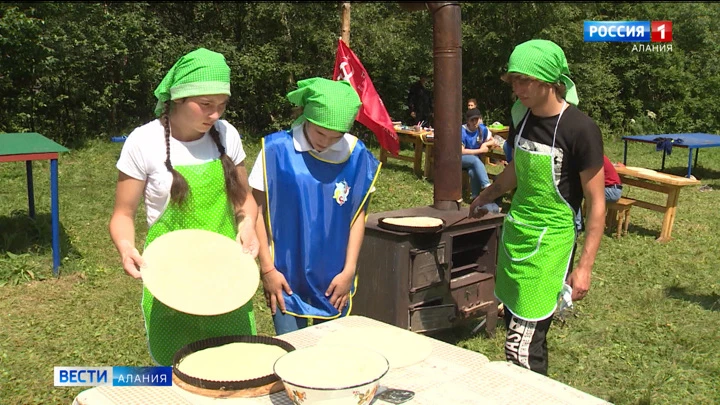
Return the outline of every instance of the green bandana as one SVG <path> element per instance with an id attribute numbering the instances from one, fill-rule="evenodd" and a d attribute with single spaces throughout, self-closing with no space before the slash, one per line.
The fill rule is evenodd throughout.
<path id="1" fill-rule="evenodd" d="M 200 48 L 181 57 L 169 71 L 153 93 L 158 100 L 155 109 L 156 116 L 160 116 L 164 109 L 164 102 L 194 96 L 224 94 L 230 96 L 230 70 L 222 54 L 204 48 Z"/>
<path id="2" fill-rule="evenodd" d="M 288 101 L 303 108 L 303 113 L 292 125 L 297 125 L 305 120 L 327 129 L 344 133 L 350 131 L 362 104 L 356 91 L 349 82 L 343 80 L 335 81 L 317 77 L 298 81 L 298 89 L 287 94 Z"/>
<path id="3" fill-rule="evenodd" d="M 575 84 L 569 77 L 569 69 L 566 57 L 562 49 L 552 41 L 535 39 L 528 41 L 516 46 L 509 59 L 507 73 L 519 73 L 536 78 L 547 83 L 563 83 L 567 90 L 565 99 L 569 104 L 577 105 L 579 101 Z M 517 124 L 522 117 L 515 118 L 519 115 L 524 115 L 525 109 L 517 101 L 512 110 L 513 121 Z"/>

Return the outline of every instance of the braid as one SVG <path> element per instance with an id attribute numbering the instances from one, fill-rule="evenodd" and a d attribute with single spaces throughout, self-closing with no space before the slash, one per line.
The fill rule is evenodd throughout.
<path id="1" fill-rule="evenodd" d="M 213 141 L 216 145 L 220 154 L 220 158 L 222 163 L 225 179 L 226 192 L 234 207 L 235 217 L 239 219 L 243 216 L 240 208 L 245 201 L 247 191 L 240 181 L 235 165 L 232 159 L 227 155 L 225 146 L 222 143 L 220 139 L 220 135 L 214 124 L 209 132 Z"/>
<path id="2" fill-rule="evenodd" d="M 165 134 L 166 154 L 165 166 L 169 172 L 171 172 L 173 178 L 170 193 L 171 201 L 182 206 L 186 199 L 189 193 L 189 186 L 183 176 L 173 168 L 170 157 L 170 134 L 169 111 L 170 107 L 169 102 L 165 102 L 164 109 L 161 119 L 164 129 Z"/>
<path id="3" fill-rule="evenodd" d="M 170 134 L 169 121 L 169 117 L 167 113 L 167 104 L 165 108 L 166 110 L 162 117 L 165 137 L 166 151 L 166 156 L 165 165 L 168 171 L 172 172 L 173 169 L 170 158 Z"/>

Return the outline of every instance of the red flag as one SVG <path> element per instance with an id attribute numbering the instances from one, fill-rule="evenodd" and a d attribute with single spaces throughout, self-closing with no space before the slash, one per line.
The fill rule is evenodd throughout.
<path id="1" fill-rule="evenodd" d="M 371 130 L 376 136 L 382 148 L 386 149 L 394 155 L 398 155 L 399 149 L 399 141 L 390 117 L 367 72 L 358 58 L 342 39 L 339 40 L 333 76 L 334 80 L 348 80 L 361 98 L 362 105 L 358 114 L 357 120 Z"/>

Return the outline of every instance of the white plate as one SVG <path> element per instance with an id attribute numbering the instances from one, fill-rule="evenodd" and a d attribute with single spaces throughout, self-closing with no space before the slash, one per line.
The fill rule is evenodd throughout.
<path id="1" fill-rule="evenodd" d="M 218 233 L 202 230 L 180 230 L 167 233 L 155 239 L 144 251 L 143 257 L 147 265 L 141 272 L 144 284 L 155 298 L 169 307 L 181 312 L 196 315 L 217 315 L 229 312 L 239 308 L 251 300 L 257 289 L 260 281 L 258 267 L 251 255 L 244 253 L 240 244 L 234 240 Z"/>
<path id="2" fill-rule="evenodd" d="M 388 360 L 391 369 L 395 369 L 408 366 L 423 361 L 432 353 L 432 340 L 426 337 L 413 332 L 397 328 L 365 327 L 348 327 L 327 334 L 318 341 L 317 346 L 332 345 L 347 345 L 361 347 L 379 352 Z"/>

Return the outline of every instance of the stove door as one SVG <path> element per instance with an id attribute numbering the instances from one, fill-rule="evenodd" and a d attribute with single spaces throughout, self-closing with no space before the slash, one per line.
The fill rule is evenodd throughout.
<path id="1" fill-rule="evenodd" d="M 414 293 L 419 290 L 443 283 L 447 283 L 449 279 L 449 266 L 446 260 L 445 246 L 444 242 L 435 247 L 427 249 L 410 249 L 410 258 L 409 287 L 410 293 Z"/>
<path id="2" fill-rule="evenodd" d="M 426 303 L 419 306 L 411 307 L 409 311 L 409 330 L 416 332 L 422 332 L 446 329 L 452 327 L 457 317 L 457 308 L 455 304 L 433 305 Z"/>

